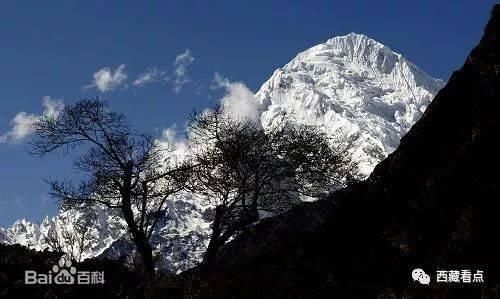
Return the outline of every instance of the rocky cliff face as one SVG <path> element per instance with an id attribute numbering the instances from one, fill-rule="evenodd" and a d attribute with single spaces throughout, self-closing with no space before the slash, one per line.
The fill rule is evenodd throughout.
<path id="1" fill-rule="evenodd" d="M 497 169 L 499 163 L 493 136 L 500 128 L 500 115 L 497 102 L 500 98 L 500 6 L 496 5 L 479 45 L 472 51 L 462 68 L 454 73 L 447 84 L 434 99 L 422 117 L 403 138 L 398 148 L 377 166 L 367 181 L 352 186 L 332 194 L 329 201 L 302 204 L 286 213 L 263 221 L 228 245 L 218 257 L 218 273 L 222 286 L 214 281 L 210 287 L 218 287 L 223 294 L 244 294 L 248 296 L 282 297 L 365 296 L 371 297 L 404 296 L 423 296 L 428 294 L 478 296 L 498 296 L 493 288 L 500 285 L 498 248 L 494 241 L 499 222 L 494 214 L 493 203 L 500 195 L 496 176 L 482 176 L 484 168 Z M 450 269 L 459 265 L 474 265 L 489 271 L 484 288 L 424 289 L 412 284 L 411 271 L 416 266 L 434 274 L 438 268 Z"/>

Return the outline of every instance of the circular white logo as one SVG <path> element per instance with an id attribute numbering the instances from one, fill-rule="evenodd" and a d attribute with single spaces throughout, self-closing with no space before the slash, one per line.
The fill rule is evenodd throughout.
<path id="1" fill-rule="evenodd" d="M 421 284 L 428 285 L 430 282 L 430 276 L 425 273 L 425 271 L 419 268 L 417 268 L 412 271 L 412 277 L 414 281 L 418 281 Z"/>

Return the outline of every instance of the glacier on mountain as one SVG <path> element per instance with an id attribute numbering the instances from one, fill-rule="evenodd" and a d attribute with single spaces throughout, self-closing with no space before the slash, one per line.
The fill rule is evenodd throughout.
<path id="1" fill-rule="evenodd" d="M 394 52 L 385 46 L 364 35 L 351 33 L 345 36 L 335 37 L 322 44 L 313 47 L 299 54 L 285 66 L 276 70 L 271 77 L 256 94 L 262 105 L 262 121 L 265 126 L 285 115 L 294 119 L 299 123 L 319 126 L 333 136 L 340 135 L 358 135 L 353 154 L 360 166 L 360 170 L 364 176 L 368 175 L 376 164 L 396 148 L 400 139 L 420 117 L 434 96 L 445 83 L 441 80 L 432 78 L 419 69 L 400 54 Z"/>
<path id="2" fill-rule="evenodd" d="M 419 69 L 400 54 L 364 35 L 352 33 L 330 39 L 299 54 L 286 65 L 276 70 L 255 95 L 260 113 L 260 119 L 265 129 L 284 116 L 298 123 L 318 126 L 332 136 L 357 137 L 351 149 L 354 159 L 358 162 L 361 174 L 366 177 L 377 164 L 397 147 L 401 138 L 420 117 L 435 95 L 444 84 L 442 80 L 432 78 Z M 151 240 L 157 260 L 156 267 L 175 274 L 192 267 L 201 260 L 210 235 L 210 217 L 212 209 L 204 202 L 187 193 L 175 197 L 170 202 L 166 211 L 155 228 Z M 97 257 L 118 258 L 124 255 L 132 257 L 134 253 L 134 244 L 129 240 L 124 222 L 117 211 L 110 211 L 100 207 L 93 207 L 90 213 L 96 217 L 89 231 L 89 247 L 81 254 L 82 258 Z M 52 218 L 46 217 L 40 225 L 23 220 L 16 221 L 12 227 L 0 230 L 0 242 L 8 244 L 18 243 L 41 251 L 49 246 L 45 238 L 51 230 L 60 235 L 63 227 L 71 229 L 74 222 L 86 216 L 85 212 L 65 211 Z"/>

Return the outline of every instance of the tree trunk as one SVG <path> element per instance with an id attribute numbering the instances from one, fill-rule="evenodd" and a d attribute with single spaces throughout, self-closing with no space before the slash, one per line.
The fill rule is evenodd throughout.
<path id="1" fill-rule="evenodd" d="M 207 248 L 207 250 L 204 257 L 203 263 L 206 269 L 209 269 L 214 267 L 217 255 L 218 250 L 220 246 L 217 244 L 219 243 L 218 239 L 215 239 L 212 237 Z"/>
<path id="2" fill-rule="evenodd" d="M 125 220 L 128 226 L 129 231 L 136 246 L 137 251 L 141 256 L 145 274 L 148 276 L 152 276 L 155 272 L 152 255 L 152 248 L 147 237 L 145 232 L 137 226 L 134 217 L 131 204 L 131 195 L 132 165 L 128 164 L 123 179 L 124 183 L 124 187 L 121 191 L 122 201 L 122 212 Z"/>
<path id="3" fill-rule="evenodd" d="M 138 237 L 140 238 L 136 239 L 134 243 L 135 243 L 138 251 L 141 256 L 145 274 L 148 276 L 152 276 L 155 272 L 152 253 L 152 248 L 148 241 L 145 237 Z"/>
<path id="4" fill-rule="evenodd" d="M 249 223 L 248 224 L 259 220 L 258 201 L 259 201 L 260 191 L 259 184 L 260 180 L 258 175 L 256 175 L 254 182 L 254 191 L 252 199 L 250 206 L 250 212 L 248 221 Z"/>
<path id="5" fill-rule="evenodd" d="M 220 246 L 220 240 L 222 231 L 221 226 L 222 226 L 223 206 L 217 206 L 215 210 L 215 215 L 214 220 L 212 226 L 212 231 L 211 238 L 204 257 L 203 263 L 206 268 L 210 268 L 214 265 L 216 258 L 217 253 Z"/>
<path id="6" fill-rule="evenodd" d="M 258 196 L 257 194 L 251 204 L 250 209 L 250 213 L 248 221 L 249 223 L 247 224 L 250 224 L 254 222 L 259 220 L 258 201 Z"/>
<path id="7" fill-rule="evenodd" d="M 122 211 L 125 220 L 127 224 L 133 241 L 136 246 L 137 251 L 141 256 L 145 272 L 148 276 L 154 274 L 154 268 L 152 256 L 152 248 L 144 232 L 138 229 L 134 219 L 130 205 L 127 204 L 127 200 L 123 201 Z"/>

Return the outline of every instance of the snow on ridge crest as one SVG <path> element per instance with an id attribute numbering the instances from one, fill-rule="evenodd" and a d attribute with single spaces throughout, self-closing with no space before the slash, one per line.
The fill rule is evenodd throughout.
<path id="1" fill-rule="evenodd" d="M 353 154 L 360 165 L 360 171 L 367 176 L 376 164 L 398 146 L 400 139 L 419 118 L 436 93 L 445 83 L 441 80 L 432 78 L 402 56 L 380 43 L 362 34 L 350 34 L 333 38 L 300 53 L 286 65 L 276 70 L 268 81 L 264 83 L 256 95 L 262 106 L 262 122 L 265 127 L 286 115 L 293 118 L 299 123 L 318 126 L 334 136 L 347 133 L 351 135 L 360 134 L 360 139 L 353 150 Z"/>

